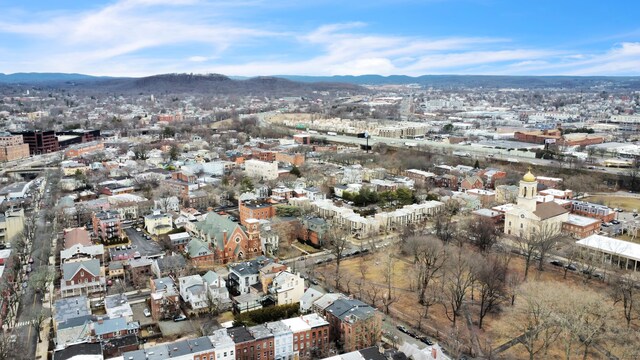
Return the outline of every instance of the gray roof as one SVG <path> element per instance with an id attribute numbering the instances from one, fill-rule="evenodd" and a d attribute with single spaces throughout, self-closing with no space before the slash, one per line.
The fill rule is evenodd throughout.
<path id="1" fill-rule="evenodd" d="M 211 342 L 208 337 L 200 337 L 198 338 L 189 340 L 185 340 L 173 343 L 167 345 L 168 352 L 171 357 L 176 357 L 208 350 L 213 349 L 213 346 Z"/>
<path id="2" fill-rule="evenodd" d="M 291 334 L 292 332 L 290 328 L 285 324 L 281 321 L 273 321 L 275 322 L 270 322 L 265 324 L 267 328 L 269 328 L 274 336 L 278 336 L 282 335 Z"/>
<path id="3" fill-rule="evenodd" d="M 346 317 L 353 315 L 359 318 L 365 319 L 375 314 L 376 310 L 369 305 L 359 300 L 346 298 L 340 298 L 335 301 L 329 306 L 326 309 L 327 312 L 332 314 L 342 320 L 345 320 Z"/>
<path id="4" fill-rule="evenodd" d="M 158 265 L 159 270 L 162 272 L 166 271 L 165 267 L 168 263 L 173 268 L 186 268 L 186 260 L 183 255 L 179 254 L 167 256 L 156 260 Z"/>
<path id="5" fill-rule="evenodd" d="M 215 281 L 220 279 L 220 277 L 216 272 L 209 270 L 206 274 L 202 276 L 202 279 L 208 284 L 213 284 Z"/>
<path id="6" fill-rule="evenodd" d="M 104 298 L 105 308 L 113 308 L 121 306 L 128 304 L 128 299 L 126 294 L 122 293 L 123 294 L 118 294 L 107 296 Z"/>
<path id="7" fill-rule="evenodd" d="M 143 350 L 139 350 L 128 352 L 123 353 L 123 358 L 127 360 L 164 360 L 170 358 L 168 351 L 167 345 L 163 344 L 148 348 Z"/>
<path id="8" fill-rule="evenodd" d="M 130 329 L 138 329 L 140 325 L 136 322 L 127 323 L 126 319 L 122 317 L 112 319 L 105 319 L 94 323 L 94 330 L 96 335 L 102 335 L 120 331 Z"/>
<path id="9" fill-rule="evenodd" d="M 273 335 L 270 329 L 263 324 L 254 326 L 248 328 L 249 331 L 253 336 L 256 340 L 263 339 L 271 337 L 273 337 Z"/>
<path id="10" fill-rule="evenodd" d="M 208 248 L 208 244 L 196 238 L 192 238 L 187 245 L 187 250 L 191 258 L 209 255 L 213 252 Z"/>
<path id="11" fill-rule="evenodd" d="M 226 232 L 230 236 L 239 226 L 239 224 L 232 221 L 226 216 L 220 215 L 214 212 L 209 212 L 206 216 L 204 220 L 195 223 L 194 225 L 198 230 L 206 235 L 218 249 L 223 249 L 225 245 L 223 233 Z"/>
<path id="12" fill-rule="evenodd" d="M 231 270 L 236 273 L 240 274 L 242 276 L 256 274 L 258 274 L 260 269 L 266 265 L 271 264 L 272 260 L 263 256 L 262 256 L 250 261 L 241 263 L 233 266 L 231 266 Z"/>
<path id="13" fill-rule="evenodd" d="M 74 262 L 69 262 L 62 264 L 63 280 L 67 281 L 71 280 L 74 275 L 82 268 L 89 272 L 94 276 L 100 276 L 100 263 L 98 259 L 92 259 L 90 260 Z"/>
<path id="14" fill-rule="evenodd" d="M 93 315 L 82 315 L 82 316 L 71 318 L 63 322 L 60 322 L 57 327 L 58 330 L 77 327 L 82 326 L 84 326 L 92 322 L 95 318 Z"/>
<path id="15" fill-rule="evenodd" d="M 241 327 L 235 327 L 227 329 L 227 331 L 229 335 L 233 340 L 235 344 L 241 343 L 254 340 L 254 339 L 253 335 L 243 326 L 239 326 Z"/>
<path id="16" fill-rule="evenodd" d="M 72 359 L 76 357 L 80 357 L 92 355 L 102 355 L 102 347 L 100 343 L 82 343 L 78 344 L 70 345 L 63 349 L 55 352 L 53 356 L 53 360 L 63 360 Z M 147 360 L 143 358 L 139 359 Z"/>
<path id="17" fill-rule="evenodd" d="M 54 305 L 55 309 L 55 320 L 60 323 L 68 320 L 74 318 L 88 315 L 92 315 L 89 306 L 89 299 L 85 296 L 78 296 L 76 297 L 63 298 L 56 301 Z"/>

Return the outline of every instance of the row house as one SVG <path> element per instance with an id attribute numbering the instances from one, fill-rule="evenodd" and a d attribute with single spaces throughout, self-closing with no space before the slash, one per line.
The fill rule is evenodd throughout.
<path id="1" fill-rule="evenodd" d="M 317 314 L 309 314 L 298 317 L 282 320 L 282 323 L 290 329 L 293 335 L 293 351 L 298 354 L 299 358 L 306 359 L 318 358 L 328 354 L 330 338 L 330 323 L 326 320 Z"/>
<path id="2" fill-rule="evenodd" d="M 115 318 L 99 319 L 95 322 L 92 322 L 92 334 L 96 339 L 100 341 L 118 338 L 133 334 L 136 335 L 139 333 L 140 326 L 138 322 L 127 322 L 127 318 L 122 317 Z"/>
<path id="3" fill-rule="evenodd" d="M 597 218 L 604 222 L 610 222 L 616 218 L 616 212 L 612 209 L 604 205 L 575 200 L 571 202 L 571 213 L 579 215 L 588 217 Z"/>

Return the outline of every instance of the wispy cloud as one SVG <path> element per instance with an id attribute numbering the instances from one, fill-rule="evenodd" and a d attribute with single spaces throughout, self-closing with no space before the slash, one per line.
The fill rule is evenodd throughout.
<path id="1" fill-rule="evenodd" d="M 0 62 L 3 71 L 48 71 L 79 72 L 102 75 L 138 76 L 166 72 L 217 72 L 232 75 L 264 75 L 287 74 L 320 75 L 398 74 L 415 75 L 442 73 L 454 73 L 614 75 L 640 75 L 640 43 L 624 42 L 600 52 L 568 50 L 524 45 L 513 39 L 496 37 L 442 36 L 438 37 L 398 35 L 392 33 L 371 31 L 367 23 L 359 21 L 319 25 L 257 21 L 254 17 L 242 15 L 247 11 L 277 6 L 279 10 L 286 11 L 286 6 L 301 6 L 287 1 L 276 4 L 265 0 L 121 0 L 88 10 L 26 13 L 0 19 Z"/>

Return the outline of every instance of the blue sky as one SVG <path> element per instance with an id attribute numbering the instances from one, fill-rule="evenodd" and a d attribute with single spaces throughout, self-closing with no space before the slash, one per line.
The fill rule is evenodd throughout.
<path id="1" fill-rule="evenodd" d="M 416 76 L 426 74 L 587 75 L 640 75 L 640 2 L 636 1 L 542 0 L 533 1 L 501 0 L 302 0 L 86 0 L 0 0 L 0 72 L 75 72 L 95 75 L 140 76 L 172 72 L 215 73 L 246 76 L 288 74 L 295 75 L 322 75 L 399 74 Z"/>

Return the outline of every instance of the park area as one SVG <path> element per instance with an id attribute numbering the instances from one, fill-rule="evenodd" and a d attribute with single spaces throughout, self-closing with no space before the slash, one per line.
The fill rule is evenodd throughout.
<path id="1" fill-rule="evenodd" d="M 622 307 L 614 303 L 610 293 L 610 286 L 606 281 L 590 278 L 578 271 L 570 271 L 552 265 L 545 261 L 542 272 L 537 269 L 537 261 L 531 264 L 527 281 L 523 284 L 525 262 L 522 256 L 506 253 L 491 255 L 503 258 L 508 272 L 512 278 L 520 279 L 518 283 L 505 283 L 503 294 L 484 318 L 482 328 L 478 327 L 480 308 L 480 292 L 476 285 L 469 286 L 465 292 L 463 304 L 459 309 L 455 326 L 453 326 L 450 298 L 440 296 L 451 284 L 451 280 L 433 279 L 439 284 L 431 288 L 433 293 L 426 295 L 427 308 L 419 303 L 418 270 L 413 263 L 414 258 L 388 250 L 345 259 L 341 262 L 339 276 L 339 290 L 372 305 L 401 323 L 436 339 L 455 356 L 470 354 L 479 358 L 510 359 L 530 358 L 530 352 L 536 351 L 534 358 L 556 359 L 581 358 L 586 354 L 589 359 L 606 359 L 607 350 L 620 358 L 627 358 L 630 353 L 628 338 L 621 335 L 609 336 L 623 330 L 614 327 L 625 323 Z M 595 308 L 591 316 L 601 315 L 599 319 L 611 334 L 590 338 L 586 347 L 581 339 L 585 339 L 584 329 L 575 329 L 573 335 L 563 331 L 541 331 L 533 338 L 527 332 L 528 321 L 532 321 L 532 315 L 527 312 L 539 302 L 564 314 L 578 313 L 567 308 L 574 305 L 578 308 Z M 335 261 L 316 268 L 316 276 L 333 289 L 336 285 Z M 470 259 L 481 255 L 473 250 L 469 250 Z M 636 324 L 632 322 L 630 326 L 637 335 Z M 512 296 L 516 304 L 511 306 Z M 531 351 L 523 344 L 529 344 Z"/>
<path id="2" fill-rule="evenodd" d="M 605 205 L 613 209 L 616 208 L 629 212 L 633 211 L 635 209 L 640 211 L 640 197 L 635 197 L 600 195 L 595 195 L 580 199 L 584 201 L 604 205 Z"/>

